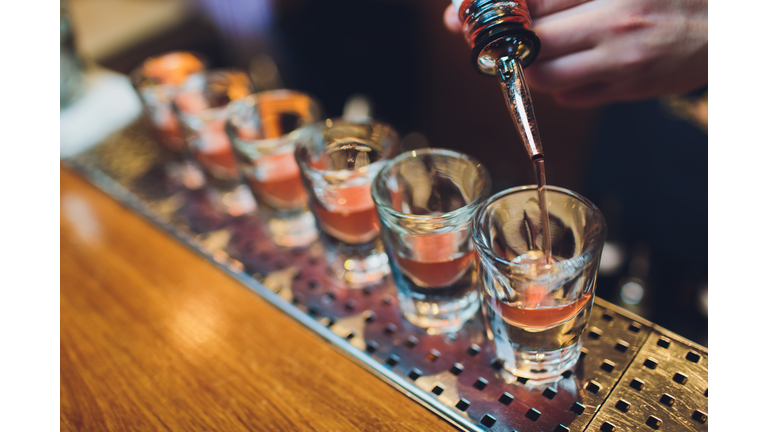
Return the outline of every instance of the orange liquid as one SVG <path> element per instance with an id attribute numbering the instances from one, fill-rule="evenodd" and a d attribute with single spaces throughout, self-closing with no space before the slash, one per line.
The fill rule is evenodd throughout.
<path id="1" fill-rule="evenodd" d="M 253 189 L 259 198 L 276 208 L 281 209 L 291 209 L 300 207 L 306 203 L 308 197 L 299 174 L 290 178 L 272 181 L 266 181 L 262 182 L 254 178 L 248 179 Z"/>
<path id="2" fill-rule="evenodd" d="M 577 314 L 587 303 L 591 298 L 591 293 L 582 297 L 571 304 L 559 307 L 547 308 L 543 307 L 534 309 L 526 309 L 511 306 L 503 302 L 497 301 L 497 307 L 505 321 L 510 324 L 522 327 L 535 327 L 546 328 L 567 321 Z"/>
<path id="3" fill-rule="evenodd" d="M 155 125 L 156 130 L 155 131 L 161 144 L 165 146 L 169 149 L 176 152 L 181 152 L 184 148 L 184 140 L 175 118 L 173 118 L 174 122 L 162 126 Z"/>
<path id="4" fill-rule="evenodd" d="M 220 178 L 230 179 L 238 176 L 238 169 L 234 154 L 230 148 L 225 148 L 217 152 L 209 153 L 196 152 L 196 157 L 199 162 L 214 175 Z"/>
<path id="5" fill-rule="evenodd" d="M 378 217 L 374 208 L 350 213 L 334 212 L 329 211 L 319 205 L 315 205 L 316 214 L 324 231 L 329 234 L 345 242 L 355 244 L 364 243 L 373 239 L 379 233 Z"/>
<path id="6" fill-rule="evenodd" d="M 246 168 L 245 171 L 249 182 L 255 194 L 269 205 L 279 209 L 293 209 L 303 206 L 307 201 L 308 197 L 301 179 L 299 168 L 292 152 L 276 154 L 265 154 L 258 158 L 253 169 Z"/>
<path id="7" fill-rule="evenodd" d="M 411 278 L 413 282 L 422 287 L 433 288 L 449 286 L 461 278 L 473 261 L 475 255 L 471 250 L 460 255 L 458 251 L 459 245 L 466 240 L 466 232 L 454 232 L 405 236 L 405 240 L 410 246 L 412 257 L 408 258 L 397 256 L 396 259 L 402 271 Z"/>
<path id="8" fill-rule="evenodd" d="M 370 184 L 361 185 L 338 189 L 329 205 L 330 209 L 324 207 L 318 203 L 314 203 L 314 210 L 322 228 L 325 232 L 338 239 L 351 244 L 358 244 L 367 242 L 373 239 L 379 232 L 379 221 L 370 192 Z"/>
<path id="9" fill-rule="evenodd" d="M 200 133 L 195 146 L 195 155 L 199 162 L 212 174 L 216 177 L 222 179 L 233 179 L 237 178 L 239 174 L 237 162 L 233 151 L 229 143 L 229 140 L 224 131 L 224 121 L 210 121 L 203 129 Z"/>
<path id="10" fill-rule="evenodd" d="M 397 256 L 396 260 L 402 272 L 408 276 L 418 285 L 426 287 L 444 287 L 454 283 L 463 276 L 473 261 L 474 255 L 471 251 L 464 254 L 446 261 L 430 262 L 418 261 Z"/>
<path id="11" fill-rule="evenodd" d="M 148 59 L 143 66 L 143 72 L 146 77 L 155 79 L 162 84 L 168 84 L 181 85 L 190 74 L 203 70 L 205 66 L 201 60 L 191 53 L 185 52 L 175 52 L 160 56 Z"/>

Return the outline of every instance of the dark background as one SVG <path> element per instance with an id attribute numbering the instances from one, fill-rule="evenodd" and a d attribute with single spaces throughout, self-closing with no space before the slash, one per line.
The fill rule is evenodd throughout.
<path id="1" fill-rule="evenodd" d="M 182 26 L 101 62 L 105 66 L 126 74 L 147 56 L 177 49 L 197 50 L 208 57 L 212 67 L 226 66 L 247 67 L 252 56 L 265 53 L 274 59 L 285 87 L 306 92 L 319 99 L 328 117 L 341 116 L 345 101 L 354 94 L 365 94 L 373 104 L 373 116 L 390 124 L 406 138 L 404 146 L 429 146 L 450 148 L 473 155 L 490 169 L 496 191 L 523 184 L 534 184 L 533 170 L 508 114 L 496 79 L 478 75 L 469 63 L 469 48 L 461 35 L 449 33 L 442 24 L 442 14 L 449 1 L 425 0 L 275 0 L 272 26 L 265 37 L 239 37 L 226 30 L 227 21 L 213 22 L 202 12 Z M 547 94 L 534 93 L 534 106 L 547 159 L 547 183 L 574 190 L 592 200 L 605 214 L 609 229 L 609 241 L 623 252 L 622 264 L 611 274 L 600 274 L 596 294 L 701 344 L 707 345 L 706 289 L 707 285 L 707 132 L 674 115 L 657 100 L 606 106 L 598 109 L 568 109 L 557 105 Z M 621 287 L 630 280 L 644 287 L 642 299 L 636 304 L 624 302 Z M 237 13 L 238 1 L 219 3 Z"/>

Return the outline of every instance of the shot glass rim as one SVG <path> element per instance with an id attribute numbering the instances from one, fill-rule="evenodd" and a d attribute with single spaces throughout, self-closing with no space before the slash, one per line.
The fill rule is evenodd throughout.
<path id="1" fill-rule="evenodd" d="M 319 113 L 322 111 L 319 101 L 311 95 L 305 92 L 289 89 L 273 89 L 259 92 L 255 92 L 241 98 L 230 101 L 227 105 L 227 117 L 225 121 L 225 130 L 230 127 L 236 131 L 238 127 L 231 122 L 235 114 L 235 110 L 244 104 L 254 109 L 259 102 L 259 99 L 267 95 L 280 94 L 280 93 L 291 94 L 297 94 L 307 96 Z M 237 137 L 237 139 L 249 145 L 260 147 L 266 147 L 276 145 L 282 146 L 288 143 L 292 134 L 294 138 L 298 137 L 299 131 L 316 123 L 323 115 L 318 115 L 317 119 L 277 138 L 265 139 L 249 139 Z"/>
<path id="2" fill-rule="evenodd" d="M 488 198 L 483 204 L 478 207 L 473 216 L 471 224 L 471 238 L 479 255 L 506 266 L 511 269 L 526 269 L 530 264 L 513 263 L 505 258 L 499 256 L 493 252 L 486 242 L 479 227 L 480 221 L 486 211 L 491 204 L 508 195 L 524 191 L 537 191 L 537 185 L 523 185 L 501 191 Z M 556 186 L 547 185 L 545 187 L 548 192 L 555 192 L 572 197 L 582 202 L 595 213 L 599 221 L 599 229 L 598 238 L 602 241 L 596 241 L 576 256 L 548 265 L 549 269 L 564 269 L 571 268 L 595 255 L 598 245 L 603 245 L 607 234 L 607 226 L 603 215 L 599 208 L 586 198 L 574 191 Z"/>
<path id="3" fill-rule="evenodd" d="M 443 148 L 431 147 L 418 149 L 404 152 L 389 160 L 376 175 L 371 184 L 371 193 L 375 206 L 398 218 L 427 221 L 437 219 L 449 219 L 463 212 L 469 207 L 478 207 L 491 191 L 491 181 L 490 174 L 486 168 L 475 158 L 470 155 L 453 150 Z M 467 159 L 470 163 L 478 168 L 478 176 L 482 175 L 487 180 L 480 194 L 468 203 L 463 206 L 445 213 L 437 215 L 418 215 L 401 212 L 384 203 L 382 199 L 376 191 L 376 184 L 381 180 L 384 172 L 389 170 L 397 164 L 411 157 L 417 157 L 425 154 L 438 154 L 444 156 L 450 156 L 459 159 Z"/>
<path id="4" fill-rule="evenodd" d="M 182 83 L 178 87 L 172 99 L 171 103 L 178 115 L 179 121 L 186 121 L 185 117 L 193 117 L 206 122 L 222 117 L 226 121 L 229 111 L 229 105 L 233 102 L 243 98 L 233 99 L 225 104 L 214 107 L 210 107 L 199 111 L 191 112 L 183 109 L 177 105 L 176 98 L 185 91 L 185 88 L 194 77 L 200 75 L 205 76 L 217 73 L 236 72 L 244 74 L 247 78 L 252 90 L 254 87 L 250 77 L 246 71 L 242 69 L 233 67 L 222 67 L 224 68 L 206 69 L 188 75 Z"/>
<path id="5" fill-rule="evenodd" d="M 190 54 L 199 60 L 204 68 L 192 74 L 208 70 L 209 61 L 205 55 L 193 50 L 173 50 L 146 57 L 128 73 L 130 79 L 132 84 L 135 89 L 146 88 L 180 88 L 186 80 L 186 78 L 179 84 L 164 83 L 150 84 L 144 82 L 149 78 L 142 72 L 147 61 L 160 58 L 168 55 L 179 54 Z"/>
<path id="6" fill-rule="evenodd" d="M 318 130 L 326 128 L 331 128 L 337 123 L 351 125 L 378 125 L 388 127 L 394 134 L 397 140 L 395 147 L 399 147 L 400 141 L 400 137 L 396 130 L 389 124 L 369 117 L 364 119 L 349 120 L 342 117 L 321 119 L 314 123 L 301 128 L 301 133 L 297 135 L 295 155 L 298 155 L 299 150 L 306 146 L 306 140 L 300 138 Z M 309 173 L 316 173 L 323 175 L 334 173 L 355 172 L 363 174 L 367 172 L 367 168 L 373 165 L 381 163 L 386 163 L 399 155 L 388 156 L 384 153 L 383 158 L 360 168 L 352 170 L 348 169 L 340 170 L 322 170 L 311 166 L 308 161 L 300 160 L 296 157 L 300 170 L 304 170 Z M 332 126 L 327 125 L 328 121 L 332 122 Z"/>

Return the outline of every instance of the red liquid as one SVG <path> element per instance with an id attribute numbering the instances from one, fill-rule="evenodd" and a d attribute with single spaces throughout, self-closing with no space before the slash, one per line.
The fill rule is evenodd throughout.
<path id="1" fill-rule="evenodd" d="M 313 203 L 314 211 L 324 231 L 334 237 L 347 243 L 356 244 L 364 243 L 373 239 L 379 233 L 379 222 L 370 192 L 370 185 L 366 184 L 339 189 L 327 205 L 329 209 L 317 203 Z"/>
<path id="2" fill-rule="evenodd" d="M 279 209 L 293 209 L 303 206 L 307 201 L 308 197 L 301 179 L 299 168 L 291 151 L 278 154 L 264 154 L 255 161 L 255 167 L 245 169 L 250 184 L 255 194 L 268 204 Z"/>
<path id="3" fill-rule="evenodd" d="M 166 124 L 160 125 L 154 124 L 156 133 L 161 144 L 167 148 L 175 152 L 181 152 L 184 148 L 184 142 L 182 134 L 177 121 L 175 117 L 172 117 Z"/>
<path id="4" fill-rule="evenodd" d="M 280 209 L 293 209 L 303 206 L 306 202 L 308 197 L 301 179 L 299 175 L 284 179 L 262 182 L 254 178 L 249 177 L 248 179 L 252 188 L 258 197 L 273 207 Z"/>
<path id="5" fill-rule="evenodd" d="M 455 232 L 415 235 L 404 237 L 410 246 L 412 257 L 408 258 L 397 255 L 396 259 L 402 271 L 411 278 L 413 282 L 422 287 L 433 288 L 449 286 L 461 278 L 473 261 L 474 254 L 471 250 L 462 254 L 458 253 L 459 245 L 466 240 L 466 232 Z"/>
<path id="6" fill-rule="evenodd" d="M 517 326 L 524 327 L 536 327 L 543 328 L 550 327 L 568 320 L 575 316 L 590 300 L 592 295 L 590 292 L 571 304 L 563 306 L 550 308 L 542 307 L 534 309 L 527 309 L 514 307 L 500 301 L 496 301 L 496 309 L 499 310 L 502 316 L 507 323 Z"/>
<path id="7" fill-rule="evenodd" d="M 198 161 L 212 174 L 216 177 L 223 179 L 235 179 L 238 175 L 238 169 L 234 154 L 230 148 L 226 148 L 216 152 L 210 153 L 196 152 L 195 154 Z"/>
<path id="8" fill-rule="evenodd" d="M 236 158 L 224 130 L 224 121 L 211 121 L 201 130 L 198 137 L 194 141 L 195 156 L 200 163 L 207 170 L 215 177 L 228 180 L 237 178 L 239 174 Z"/>
<path id="9" fill-rule="evenodd" d="M 396 259 L 401 271 L 411 278 L 413 282 L 420 286 L 437 288 L 451 285 L 461 278 L 467 270 L 473 261 L 474 255 L 472 252 L 468 252 L 455 258 L 445 261 L 432 262 L 416 261 L 411 259 L 398 256 Z"/>

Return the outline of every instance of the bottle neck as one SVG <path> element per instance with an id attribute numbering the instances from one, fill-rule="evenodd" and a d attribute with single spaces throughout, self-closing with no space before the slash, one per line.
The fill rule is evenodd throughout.
<path id="1" fill-rule="evenodd" d="M 525 0 L 512 1 L 492 0 L 452 0 L 463 26 L 463 33 L 472 50 L 471 60 L 474 67 L 483 74 L 494 75 L 496 62 L 502 57 L 511 56 L 520 59 L 524 68 L 531 63 L 539 52 L 540 42 L 537 36 L 531 29 L 531 19 Z"/>

